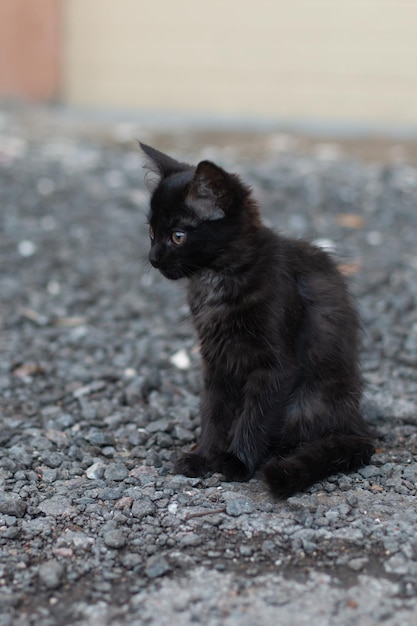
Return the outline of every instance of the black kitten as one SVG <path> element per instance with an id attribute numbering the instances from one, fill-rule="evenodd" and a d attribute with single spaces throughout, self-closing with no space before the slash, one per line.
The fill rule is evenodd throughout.
<path id="1" fill-rule="evenodd" d="M 188 278 L 188 299 L 193 321 L 201 342 L 204 382 L 201 404 L 201 440 L 192 452 L 181 455 L 175 469 L 186 476 L 200 476 L 212 471 L 221 471 L 228 480 L 248 480 L 260 466 L 274 495 L 286 497 L 333 473 L 353 470 L 368 462 L 373 452 L 371 436 L 360 412 L 362 382 L 358 366 L 358 320 L 342 277 L 329 255 L 306 242 L 284 238 L 262 225 L 258 207 L 249 190 L 240 180 L 209 161 L 201 161 L 196 168 L 177 161 L 148 146 L 140 144 L 150 161 L 147 167 L 158 175 L 158 183 L 152 195 L 149 218 L 151 246 L 149 257 L 150 263 L 169 279 Z"/>

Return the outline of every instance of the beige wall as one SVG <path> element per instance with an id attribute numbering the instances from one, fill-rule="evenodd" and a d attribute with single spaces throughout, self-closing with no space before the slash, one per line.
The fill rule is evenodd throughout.
<path id="1" fill-rule="evenodd" d="M 181 111 L 290 118 L 384 122 L 399 124 L 417 124 L 417 0 L 63 0 L 65 33 L 63 60 L 64 99 L 71 103 L 86 105 L 101 105 L 163 111 Z"/>

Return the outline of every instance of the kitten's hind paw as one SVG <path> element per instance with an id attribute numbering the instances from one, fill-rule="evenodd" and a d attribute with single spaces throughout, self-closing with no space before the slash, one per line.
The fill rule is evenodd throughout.
<path id="1" fill-rule="evenodd" d="M 243 462 L 234 455 L 229 453 L 223 453 L 216 458 L 212 465 L 215 470 L 221 472 L 225 477 L 227 481 L 245 482 L 251 478 L 253 474 Z"/>
<path id="2" fill-rule="evenodd" d="M 184 453 L 175 461 L 174 468 L 175 472 L 183 475 L 189 477 L 195 477 L 204 476 L 208 474 L 210 470 L 209 466 L 206 459 L 202 456 L 198 454 L 194 453 Z"/>
<path id="3" fill-rule="evenodd" d="M 306 488 L 312 482 L 305 478 L 305 468 L 295 459 L 286 458 L 282 459 L 275 458 L 270 460 L 263 468 L 263 473 L 266 481 L 270 489 L 274 496 L 281 499 L 285 499 Z"/>

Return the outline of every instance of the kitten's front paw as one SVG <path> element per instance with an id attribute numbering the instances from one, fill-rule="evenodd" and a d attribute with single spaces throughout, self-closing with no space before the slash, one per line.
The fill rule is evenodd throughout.
<path id="1" fill-rule="evenodd" d="M 174 469 L 176 473 L 182 474 L 188 477 L 196 477 L 203 476 L 209 473 L 209 467 L 206 459 L 200 455 L 195 453 L 185 453 L 179 457 L 176 461 L 174 465 Z"/>
<path id="2" fill-rule="evenodd" d="M 251 478 L 253 474 L 241 460 L 231 453 L 225 453 L 218 456 L 213 464 L 216 471 L 221 472 L 225 477 L 227 481 L 245 482 Z"/>

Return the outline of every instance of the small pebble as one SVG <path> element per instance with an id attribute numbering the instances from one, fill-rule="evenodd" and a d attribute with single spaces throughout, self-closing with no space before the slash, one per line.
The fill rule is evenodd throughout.
<path id="1" fill-rule="evenodd" d="M 127 477 L 129 472 L 126 467 L 123 463 L 110 463 L 105 469 L 104 474 L 104 478 L 109 481 L 123 481 Z"/>
<path id="2" fill-rule="evenodd" d="M 105 532 L 103 536 L 104 542 L 107 547 L 115 549 L 119 549 L 125 546 L 126 542 L 126 535 L 122 530 L 116 529 L 114 530 L 110 530 Z"/>
<path id="3" fill-rule="evenodd" d="M 148 577 L 152 579 L 160 577 L 167 573 L 171 570 L 169 563 L 163 555 L 155 555 L 148 558 L 145 568 L 145 573 Z"/>
<path id="4" fill-rule="evenodd" d="M 0 490 L 0 513 L 20 518 L 24 516 L 27 508 L 26 502 L 21 499 L 17 494 L 6 492 Z"/>
<path id="5" fill-rule="evenodd" d="M 18 250 L 19 254 L 23 257 L 30 257 L 34 255 L 37 249 L 37 247 L 35 243 L 31 241 L 27 240 L 24 240 L 18 243 Z"/>
<path id="6" fill-rule="evenodd" d="M 57 589 L 61 585 L 64 572 L 64 568 L 63 564 L 57 561 L 52 560 L 44 563 L 39 567 L 38 575 L 41 582 L 43 584 L 49 589 Z"/>
<path id="7" fill-rule="evenodd" d="M 253 503 L 251 499 L 243 496 L 228 500 L 226 504 L 226 513 L 231 516 L 237 517 L 243 514 L 250 514 L 254 512 L 254 507 Z"/>
<path id="8" fill-rule="evenodd" d="M 106 467 L 104 463 L 99 462 L 97 462 L 92 465 L 86 469 L 86 477 L 92 480 L 97 480 L 103 478 Z"/>
<path id="9" fill-rule="evenodd" d="M 354 571 L 357 572 L 362 571 L 368 563 L 369 561 L 367 557 L 358 558 L 352 559 L 348 562 L 348 567 Z"/>
<path id="10" fill-rule="evenodd" d="M 176 367 L 181 370 L 185 370 L 189 369 L 191 365 L 191 361 L 189 355 L 184 349 L 181 349 L 171 356 L 170 360 L 172 364 Z"/>

